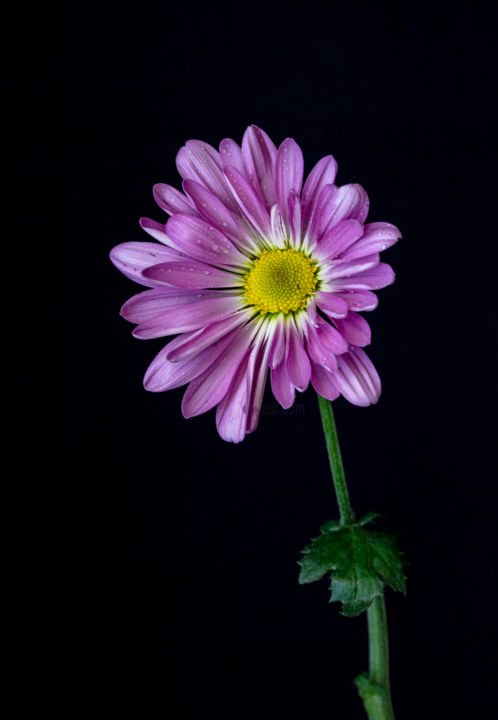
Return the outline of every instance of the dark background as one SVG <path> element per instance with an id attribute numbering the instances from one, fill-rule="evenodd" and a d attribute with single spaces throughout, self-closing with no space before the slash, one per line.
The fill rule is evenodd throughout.
<path id="1" fill-rule="evenodd" d="M 30 162 L 56 175 L 36 187 L 46 206 L 27 227 L 34 246 L 32 266 L 48 247 L 55 252 L 56 303 L 37 308 L 44 331 L 38 355 L 53 351 L 57 378 L 57 426 L 46 424 L 49 412 L 36 401 L 45 377 L 31 373 L 34 394 L 28 421 L 49 459 L 51 474 L 42 475 L 32 441 L 24 449 L 32 586 L 25 611 L 31 628 L 26 654 L 27 687 L 54 716 L 75 717 L 81 713 L 144 718 L 364 718 L 352 681 L 367 665 L 366 618 L 346 619 L 328 601 L 327 582 L 298 586 L 298 551 L 337 513 L 313 391 L 298 396 L 294 409 L 284 414 L 267 394 L 259 429 L 239 445 L 226 444 L 217 437 L 213 412 L 187 422 L 180 416 L 181 389 L 157 395 L 144 392 L 141 377 L 164 341 L 136 341 L 118 309 L 138 288 L 110 265 L 108 251 L 120 242 L 148 239 L 138 226 L 139 216 L 164 217 L 152 200 L 152 184 L 162 181 L 180 187 L 174 156 L 186 139 L 199 138 L 216 146 L 224 136 L 239 140 L 250 122 L 263 127 L 277 144 L 290 135 L 303 147 L 307 173 L 319 158 L 332 152 L 339 163 L 338 183 L 361 182 L 371 196 L 370 220 L 392 221 L 403 231 L 403 240 L 383 256 L 397 271 L 396 284 L 380 292 L 380 307 L 368 316 L 374 332 L 370 353 L 384 381 L 380 404 L 364 410 L 339 400 L 334 404 L 353 504 L 359 514 L 373 509 L 385 515 L 375 526 L 398 535 L 409 561 L 407 597 L 387 592 L 396 718 L 495 718 L 493 657 L 497 638 L 494 511 L 497 495 L 489 460 L 494 417 L 490 401 L 496 346 L 488 276 L 495 238 L 491 106 L 493 93 L 491 15 L 466 3 L 459 9 L 405 4 L 333 3 L 325 10 L 312 6 L 205 5 L 106 2 L 70 4 L 52 16 L 50 39 L 34 50 L 26 43 L 18 63 L 49 126 L 41 147 L 34 142 Z M 57 84 L 54 102 L 37 62 L 50 56 L 49 78 Z"/>

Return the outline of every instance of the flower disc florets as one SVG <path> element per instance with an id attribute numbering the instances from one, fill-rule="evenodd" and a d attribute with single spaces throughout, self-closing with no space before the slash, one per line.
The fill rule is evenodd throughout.
<path id="1" fill-rule="evenodd" d="M 126 242 L 112 249 L 111 260 L 124 274 L 148 289 L 131 298 L 122 308 L 122 316 L 137 325 L 132 333 L 141 339 L 175 336 L 158 354 L 145 373 L 144 384 L 149 391 L 158 392 L 188 384 L 182 403 L 184 417 L 192 417 L 215 407 L 218 431 L 224 439 L 239 442 L 257 426 L 268 373 L 275 398 L 286 409 L 294 403 L 296 391 L 302 392 L 311 384 L 320 395 L 331 400 L 342 394 L 350 403 L 365 406 L 378 401 L 381 380 L 363 348 L 371 342 L 370 327 L 360 312 L 374 310 L 378 300 L 373 291 L 392 283 L 395 275 L 389 265 L 380 262 L 379 253 L 394 244 L 401 235 L 395 226 L 383 222 L 365 223 L 370 206 L 366 191 L 358 184 L 335 185 L 337 165 L 332 155 L 320 159 L 305 180 L 302 149 L 289 137 L 277 148 L 265 132 L 253 125 L 245 131 L 241 146 L 230 139 L 223 139 L 218 150 L 203 142 L 191 139 L 177 152 L 177 167 L 183 179 L 183 193 L 164 183 L 153 187 L 158 206 L 170 216 L 165 224 L 142 217 L 141 226 L 156 242 Z"/>
<path id="2" fill-rule="evenodd" d="M 317 263 L 301 252 L 292 248 L 282 249 L 265 250 L 253 263 L 245 278 L 244 291 L 245 300 L 261 314 L 270 313 L 284 313 L 295 312 L 306 307 L 317 285 Z"/>

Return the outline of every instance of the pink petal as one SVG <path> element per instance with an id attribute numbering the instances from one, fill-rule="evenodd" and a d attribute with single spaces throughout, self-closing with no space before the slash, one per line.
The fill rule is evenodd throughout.
<path id="1" fill-rule="evenodd" d="M 235 216 L 215 195 L 198 183 L 194 181 L 186 180 L 183 184 L 185 191 L 193 200 L 200 215 L 231 240 L 235 243 L 236 246 L 244 249 L 254 247 L 254 242 L 240 225 Z"/>
<path id="2" fill-rule="evenodd" d="M 348 344 L 339 332 L 328 322 L 324 320 L 320 320 L 318 327 L 315 329 L 322 344 L 327 350 L 335 355 L 339 355 L 346 352 L 348 349 Z"/>
<path id="3" fill-rule="evenodd" d="M 337 188 L 330 211 L 329 219 L 327 229 L 329 229 L 341 220 L 348 219 L 355 219 L 363 223 L 368 214 L 369 206 L 369 201 L 367 193 L 361 185 L 357 184 L 347 184 Z"/>
<path id="4" fill-rule="evenodd" d="M 264 393 L 268 371 L 268 359 L 270 347 L 269 338 L 266 338 L 261 347 L 257 348 L 254 361 L 254 366 L 250 380 L 249 410 L 248 411 L 246 432 L 251 433 L 256 429 L 258 424 Z"/>
<path id="5" fill-rule="evenodd" d="M 315 327 L 310 325 L 307 330 L 307 349 L 310 359 L 329 370 L 337 370 L 337 360 L 334 354 L 323 345 L 317 332 Z"/>
<path id="6" fill-rule="evenodd" d="M 176 160 L 178 170 L 183 179 L 196 181 L 212 193 L 230 209 L 235 209 L 235 203 L 223 173 L 221 160 L 218 152 L 208 144 L 197 140 L 189 140 L 178 152 Z"/>
<path id="7" fill-rule="evenodd" d="M 288 348 L 286 363 L 290 381 L 299 391 L 303 391 L 308 387 L 311 376 L 311 366 L 309 358 L 305 350 L 300 336 L 296 328 L 290 328 Z"/>
<path id="8" fill-rule="evenodd" d="M 153 195 L 159 207 L 171 215 L 175 213 L 181 213 L 198 215 L 191 201 L 179 191 L 168 184 L 158 183 L 153 186 Z"/>
<path id="9" fill-rule="evenodd" d="M 331 213 L 335 205 L 334 199 L 338 189 L 334 184 L 326 184 L 321 189 L 316 200 L 311 218 L 309 224 L 308 235 L 315 240 L 319 242 L 327 229 Z"/>
<path id="10" fill-rule="evenodd" d="M 285 246 L 288 234 L 283 224 L 282 219 L 278 205 L 276 204 L 272 206 L 270 213 L 271 231 L 271 238 L 274 244 L 282 248 Z"/>
<path id="11" fill-rule="evenodd" d="M 381 252 L 395 244 L 401 236 L 400 231 L 394 226 L 389 223 L 379 222 L 368 224 L 364 226 L 364 234 L 358 241 L 349 247 L 343 255 L 342 259 L 347 260 L 352 260 L 363 256 Z"/>
<path id="12" fill-rule="evenodd" d="M 225 174 L 234 195 L 242 211 L 259 233 L 267 238 L 271 229 L 269 215 L 263 202 L 258 196 L 253 188 L 245 178 L 234 167 L 225 166 Z"/>
<path id="13" fill-rule="evenodd" d="M 168 360 L 175 362 L 181 361 L 199 352 L 214 343 L 241 324 L 248 322 L 251 318 L 251 314 L 243 310 L 229 316 L 218 322 L 211 324 L 205 328 L 192 334 L 186 334 L 182 336 L 184 340 L 179 342 L 175 347 L 168 355 Z"/>
<path id="14" fill-rule="evenodd" d="M 144 386 L 146 390 L 153 392 L 161 392 L 181 386 L 189 382 L 199 375 L 215 361 L 224 351 L 233 338 L 227 337 L 211 345 L 202 352 L 181 362 L 170 362 L 168 356 L 186 336 L 179 336 L 168 343 L 158 354 L 154 359 L 147 370 L 144 379 Z M 188 333 L 189 338 L 196 333 Z"/>
<path id="15" fill-rule="evenodd" d="M 359 184 L 349 184 L 338 187 L 325 185 L 318 199 L 316 209 L 312 219 L 311 228 L 317 240 L 321 239 L 322 235 L 343 220 L 353 219 L 363 222 L 368 213 L 369 203 L 368 197 L 364 189 Z"/>
<path id="16" fill-rule="evenodd" d="M 316 300 L 319 308 L 325 312 L 330 318 L 338 318 L 345 317 L 348 312 L 348 305 L 344 300 L 333 293 L 327 292 L 318 292 L 316 295 Z"/>
<path id="17" fill-rule="evenodd" d="M 278 366 L 283 361 L 286 348 L 286 337 L 284 316 L 279 315 L 272 329 L 270 341 L 269 364 L 272 369 Z"/>
<path id="18" fill-rule="evenodd" d="M 294 402 L 295 398 L 295 390 L 294 386 L 290 380 L 285 361 L 277 367 L 271 370 L 271 386 L 273 394 L 281 406 L 285 409 L 290 408 Z"/>
<path id="19" fill-rule="evenodd" d="M 331 259 L 336 257 L 362 237 L 364 230 L 364 226 L 356 220 L 352 219 L 348 219 L 339 222 L 322 236 L 318 245 L 317 252 L 317 256 L 324 259 Z"/>
<path id="20" fill-rule="evenodd" d="M 275 188 L 277 200 L 284 222 L 287 226 L 289 221 L 288 206 L 288 199 L 291 192 L 300 195 L 302 185 L 304 164 L 302 152 L 300 148 L 292 138 L 287 138 L 280 146 L 277 152 L 275 170 Z"/>
<path id="21" fill-rule="evenodd" d="M 368 195 L 365 189 L 359 184 L 354 184 L 358 192 L 358 199 L 354 207 L 350 212 L 349 217 L 357 220 L 363 224 L 368 216 L 370 203 Z"/>
<path id="22" fill-rule="evenodd" d="M 141 227 L 151 236 L 156 240 L 164 244 L 168 245 L 170 244 L 169 239 L 165 231 L 165 225 L 157 222 L 149 218 L 141 217 L 139 222 Z"/>
<path id="23" fill-rule="evenodd" d="M 226 394 L 239 365 L 250 344 L 254 328 L 247 326 L 236 330 L 230 335 L 232 342 L 220 358 L 189 384 L 182 401 L 182 413 L 186 419 L 203 413 L 215 406 Z"/>
<path id="24" fill-rule="evenodd" d="M 145 279 L 142 275 L 142 271 L 151 265 L 156 263 L 180 258 L 181 254 L 175 250 L 158 244 L 143 241 L 145 242 L 129 242 L 120 244 L 114 247 L 110 253 L 110 258 L 112 262 L 124 275 L 137 283 L 150 287 L 156 287 L 156 282 Z"/>
<path id="25" fill-rule="evenodd" d="M 376 370 L 372 363 L 364 351 L 358 348 L 351 348 L 349 352 L 343 355 L 338 358 L 338 370 L 334 377 L 335 382 L 339 388 L 341 393 L 347 400 L 353 404 L 361 406 L 365 406 L 376 403 L 380 397 L 381 389 L 380 379 Z"/>
<path id="26" fill-rule="evenodd" d="M 334 280 L 337 278 L 349 277 L 368 270 L 379 264 L 379 254 L 375 254 L 369 256 L 361 257 L 351 261 L 344 261 L 340 260 L 332 261 L 331 263 L 324 273 L 325 278 L 329 280 Z"/>
<path id="27" fill-rule="evenodd" d="M 251 384 L 254 365 L 255 348 L 252 348 L 246 355 L 241 362 L 226 394 L 218 404 L 216 412 L 216 423 L 219 434 L 223 440 L 236 443 L 240 442 L 245 438 L 247 422 L 249 388 Z"/>
<path id="28" fill-rule="evenodd" d="M 186 289 L 195 289 L 243 286 L 241 276 L 221 270 L 211 265 L 190 260 L 186 261 L 166 262 L 155 265 L 144 270 L 144 277 L 160 284 L 165 284 Z"/>
<path id="29" fill-rule="evenodd" d="M 265 203 L 268 210 L 276 203 L 276 198 L 274 184 L 274 174 L 275 162 L 277 151 L 274 144 L 265 132 L 253 124 L 252 126 L 248 127 L 243 137 L 242 146 L 242 156 L 247 176 L 257 193 L 260 194 Z"/>
<path id="30" fill-rule="evenodd" d="M 346 318 L 336 320 L 336 327 L 346 341 L 352 345 L 363 347 L 367 345 L 371 342 L 371 329 L 366 320 L 361 316 L 354 312 L 350 312 Z"/>
<path id="31" fill-rule="evenodd" d="M 311 383 L 313 387 L 318 394 L 327 399 L 332 400 L 336 399 L 341 394 L 334 381 L 335 374 L 327 371 L 325 368 L 318 364 L 314 363 L 312 365 Z"/>
<path id="32" fill-rule="evenodd" d="M 314 326 L 316 326 L 318 322 L 317 303 L 316 295 L 309 299 L 309 302 L 306 309 L 307 322 Z"/>
<path id="33" fill-rule="evenodd" d="M 148 339 L 196 330 L 206 325 L 220 320 L 237 311 L 241 307 L 240 297 L 221 296 L 218 294 L 177 307 L 170 308 L 159 315 L 151 318 L 137 326 L 132 333 L 136 338 Z"/>
<path id="34" fill-rule="evenodd" d="M 329 155 L 321 159 L 314 167 L 308 176 L 303 189 L 301 200 L 303 215 L 303 226 L 306 226 L 312 215 L 319 195 L 325 185 L 334 183 L 337 171 L 337 164 L 334 158 Z"/>
<path id="35" fill-rule="evenodd" d="M 163 314 L 166 311 L 172 308 L 174 309 L 182 305 L 198 301 L 203 298 L 214 297 L 220 297 L 220 293 L 215 291 L 206 291 L 202 293 L 180 290 L 174 287 L 161 287 L 139 293 L 128 300 L 121 308 L 121 315 L 130 322 L 135 323 L 141 323 Z"/>
<path id="36" fill-rule="evenodd" d="M 380 263 L 374 267 L 349 277 L 344 277 L 333 279 L 334 290 L 349 289 L 369 289 L 373 290 L 382 288 L 387 286 L 394 282 L 395 275 L 391 267 L 388 264 Z"/>
<path id="37" fill-rule="evenodd" d="M 167 221 L 167 230 L 170 241 L 174 246 L 196 260 L 223 267 L 240 266 L 247 262 L 247 258 L 239 252 L 225 235 L 201 218 L 183 214 L 176 214 Z"/>
<path id="38" fill-rule="evenodd" d="M 221 141 L 219 149 L 221 162 L 224 170 L 228 166 L 234 167 L 239 173 L 245 177 L 246 175 L 241 149 L 234 140 L 228 138 Z"/>
<path id="39" fill-rule="evenodd" d="M 374 293 L 368 290 L 347 290 L 345 291 L 335 293 L 335 297 L 343 299 L 347 304 L 350 310 L 357 311 L 370 311 L 376 308 L 378 304 L 378 298 Z"/>
<path id="40" fill-rule="evenodd" d="M 297 244 L 299 244 L 302 236 L 301 225 L 301 208 L 300 199 L 297 194 L 292 191 L 289 195 L 288 202 L 288 213 L 290 236 L 293 241 Z"/>

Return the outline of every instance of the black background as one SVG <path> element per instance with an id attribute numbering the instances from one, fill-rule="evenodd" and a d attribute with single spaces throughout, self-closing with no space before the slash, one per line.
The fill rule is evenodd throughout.
<path id="1" fill-rule="evenodd" d="M 497 495 L 489 461 L 493 419 L 489 399 L 496 360 L 495 324 L 490 311 L 490 260 L 495 242 L 491 106 L 493 86 L 490 16 L 481 9 L 357 2 L 289 7 L 105 2 L 70 4 L 52 16 L 53 39 L 34 51 L 26 46 L 19 62 L 35 92 L 33 104 L 45 111 L 51 125 L 41 149 L 34 144 L 30 162 L 41 164 L 42 150 L 50 150 L 46 168 L 56 179 L 38 184 L 46 207 L 31 223 L 34 266 L 48 244 L 55 254 L 56 303 L 38 310 L 44 331 L 39 355 L 56 348 L 57 424 L 46 432 L 46 407 L 30 408 L 30 423 L 50 462 L 51 474 L 43 476 L 30 441 L 25 447 L 33 587 L 25 610 L 33 629 L 26 652 L 28 674 L 43 688 L 43 706 L 67 717 L 104 712 L 110 717 L 224 718 L 362 718 L 364 714 L 351 680 L 367 667 L 365 617 L 346 619 L 329 602 L 326 582 L 298 586 L 298 553 L 336 511 L 315 398 L 311 390 L 298 396 L 293 410 L 282 413 L 268 392 L 258 430 L 239 445 L 226 444 L 217 437 L 213 413 L 185 422 L 180 414 L 181 389 L 154 396 L 142 390 L 142 375 L 164 341 L 139 342 L 119 314 L 120 305 L 140 288 L 119 274 L 107 259 L 110 248 L 121 242 L 148 239 L 138 226 L 139 216 L 163 218 L 150 193 L 155 181 L 180 186 L 174 155 L 189 137 L 217 144 L 226 136 L 240 141 L 247 124 L 259 124 L 277 144 L 290 135 L 303 147 L 307 173 L 319 158 L 332 152 L 339 164 L 338 183 L 361 182 L 371 197 L 370 219 L 394 222 L 404 238 L 383 257 L 397 272 L 396 284 L 380 292 L 380 307 L 368 317 L 374 331 L 370 353 L 384 381 L 380 404 L 364 410 L 338 400 L 334 405 L 353 504 L 359 514 L 374 509 L 385 516 L 375 526 L 397 534 L 409 560 L 407 597 L 387 592 L 396 718 L 493 718 L 495 692 L 492 665 L 496 640 L 496 598 L 494 510 Z M 36 63 L 51 56 L 50 77 L 56 81 L 55 101 L 47 100 L 47 85 Z M 34 373 L 33 392 L 40 391 L 44 377 Z"/>

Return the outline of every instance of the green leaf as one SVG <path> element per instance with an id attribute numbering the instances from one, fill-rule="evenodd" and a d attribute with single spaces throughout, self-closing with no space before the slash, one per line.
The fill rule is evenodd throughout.
<path id="1" fill-rule="evenodd" d="M 360 696 L 364 704 L 367 714 L 369 718 L 383 718 L 391 716 L 388 709 L 390 703 L 388 695 L 384 688 L 371 681 L 367 673 L 362 673 L 356 677 L 354 681 Z"/>
<path id="2" fill-rule="evenodd" d="M 368 522 L 366 515 L 358 524 L 340 526 L 330 525 L 330 530 L 315 539 L 304 549 L 302 558 L 299 562 L 301 569 L 299 577 L 299 584 L 309 583 L 320 579 L 329 572 L 331 573 L 331 602 L 337 601 L 342 603 L 342 614 L 349 616 L 357 615 L 366 610 L 376 596 L 382 594 L 384 586 L 388 585 L 397 591 L 405 593 L 405 576 L 403 570 L 404 561 L 394 536 L 364 528 L 362 522 Z M 369 514 L 371 520 L 374 514 Z M 326 528 L 329 524 L 321 527 Z"/>
<path id="3" fill-rule="evenodd" d="M 340 529 L 314 539 L 311 543 L 303 552 L 306 556 L 299 563 L 301 567 L 299 578 L 299 583 L 301 584 L 313 582 L 320 579 L 328 572 L 335 569 L 349 560 L 343 556 L 347 549 L 344 545 L 343 538 L 343 530 Z"/>
<path id="4" fill-rule="evenodd" d="M 336 574 L 332 576 L 330 588 L 331 594 L 330 602 L 337 601 L 342 602 L 342 614 L 346 616 L 355 616 L 360 614 L 368 608 L 374 598 L 382 594 L 384 585 L 379 577 L 373 572 L 358 564 L 352 566 L 350 572 L 346 573 L 341 578 Z"/>
<path id="5" fill-rule="evenodd" d="M 384 689 L 370 679 L 368 673 L 362 673 L 355 678 L 354 682 L 363 701 L 366 702 L 377 696 L 385 697 L 386 694 Z"/>
<path id="6" fill-rule="evenodd" d="M 406 577 L 402 567 L 406 564 L 402 553 L 394 536 L 380 532 L 370 532 L 371 538 L 370 540 L 373 552 L 372 557 L 372 564 L 374 569 L 384 581 L 388 585 L 394 590 L 406 594 Z"/>
<path id="7" fill-rule="evenodd" d="M 362 526 L 367 524 L 371 522 L 375 519 L 381 517 L 382 517 L 381 514 L 374 512 L 367 512 L 358 522 L 358 524 Z"/>
<path id="8" fill-rule="evenodd" d="M 324 524 L 320 527 L 320 531 L 324 534 L 328 532 L 330 532 L 338 530 L 341 528 L 341 523 L 340 525 L 339 521 L 334 520 L 330 520 Z"/>

